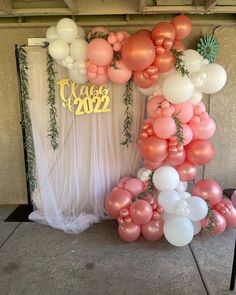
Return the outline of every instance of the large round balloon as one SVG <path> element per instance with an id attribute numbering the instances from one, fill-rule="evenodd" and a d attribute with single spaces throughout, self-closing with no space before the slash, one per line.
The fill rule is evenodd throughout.
<path id="1" fill-rule="evenodd" d="M 199 139 L 195 139 L 197 140 L 193 140 L 190 144 L 186 146 L 186 157 L 189 162 L 195 165 L 200 166 L 208 163 L 213 159 L 214 155 L 214 148 L 212 144 L 207 140 Z"/>
<path id="2" fill-rule="evenodd" d="M 134 241 L 139 237 L 141 232 L 141 228 L 140 225 L 136 224 L 131 222 L 132 223 L 127 224 L 123 224 L 123 225 L 120 224 L 118 228 L 118 232 L 121 238 L 124 240 L 129 242 Z"/>
<path id="3" fill-rule="evenodd" d="M 180 195 L 177 191 L 173 190 L 164 190 L 160 192 L 158 196 L 158 201 L 159 205 L 163 207 L 164 211 L 168 213 L 175 213 L 175 208 L 176 204 L 180 199 L 181 201 L 181 197 Z"/>
<path id="4" fill-rule="evenodd" d="M 212 220 L 209 220 L 209 218 L 203 219 L 201 222 L 201 226 L 205 229 L 209 228 L 209 226 L 213 229 L 212 234 L 215 235 L 219 235 L 223 233 L 225 231 L 226 227 L 226 221 L 224 217 L 218 212 L 216 210 L 212 210 L 212 216 L 213 214 L 214 223 L 212 227 Z"/>
<path id="5" fill-rule="evenodd" d="M 129 69 L 133 71 L 141 71 L 149 67 L 153 62 L 155 58 L 155 48 L 152 41 L 147 37 L 143 35 L 137 34 L 139 35 L 134 35 L 126 41 L 122 47 L 121 53 L 122 59 Z"/>
<path id="6" fill-rule="evenodd" d="M 122 60 L 119 60 L 118 62 L 117 60 L 115 66 L 110 66 L 108 69 L 108 76 L 111 81 L 116 84 L 123 84 L 130 80 L 130 79 L 132 75 L 132 71 L 126 66 Z"/>
<path id="7" fill-rule="evenodd" d="M 166 158 L 167 154 L 167 144 L 166 140 L 162 139 L 159 138 L 153 135 L 154 136 L 149 136 L 148 138 L 143 141 L 140 147 L 141 153 L 145 160 L 156 163 L 159 162 L 163 161 Z"/>
<path id="8" fill-rule="evenodd" d="M 76 37 L 78 32 L 78 28 L 76 24 L 72 19 L 68 18 L 64 18 L 59 21 L 58 22 L 56 28 L 57 34 L 59 37 L 61 39 L 69 43 L 70 43 L 75 40 Z"/>
<path id="9" fill-rule="evenodd" d="M 156 42 L 158 37 L 161 37 L 171 39 L 173 41 L 175 38 L 175 30 L 172 24 L 168 22 L 161 22 L 154 26 L 153 30 L 152 28 L 151 37 L 154 43 Z"/>
<path id="10" fill-rule="evenodd" d="M 201 122 L 197 123 L 190 122 L 190 124 L 189 124 L 193 132 L 193 135 L 195 139 L 208 139 L 214 135 L 216 130 L 216 126 L 214 121 L 209 117 L 208 119 L 200 121 Z"/>
<path id="11" fill-rule="evenodd" d="M 183 103 L 179 104 L 174 104 L 175 111 L 175 115 L 180 119 L 181 123 L 188 123 L 192 118 L 194 113 L 193 111 L 193 107 L 192 103 L 188 102 Z"/>
<path id="12" fill-rule="evenodd" d="M 56 30 L 56 26 L 52 26 L 48 28 L 46 32 L 46 38 L 49 43 L 59 38 L 58 37 Z"/>
<path id="13" fill-rule="evenodd" d="M 168 153 L 168 155 L 165 160 L 165 163 L 168 165 L 173 166 L 177 166 L 181 164 L 185 161 L 186 155 L 184 148 L 183 150 L 175 152 L 176 153 Z"/>
<path id="14" fill-rule="evenodd" d="M 94 38 L 89 44 L 87 50 L 88 59 L 94 64 L 99 66 L 103 66 L 107 65 L 111 63 L 113 58 L 113 50 L 111 45 L 105 40 L 101 38 Z"/>
<path id="15" fill-rule="evenodd" d="M 172 117 L 157 117 L 153 123 L 153 129 L 155 134 L 159 137 L 164 139 L 168 139 L 176 133 L 176 126 L 175 122 Z"/>
<path id="16" fill-rule="evenodd" d="M 131 206 L 130 207 L 130 216 L 131 216 L 133 221 L 137 224 L 144 224 L 150 221 L 152 217 L 153 211 L 151 206 L 150 203 L 144 200 L 138 200 L 134 202 L 133 202 Z"/>
<path id="17" fill-rule="evenodd" d="M 73 41 L 70 46 L 70 54 L 75 60 L 84 61 L 87 59 L 87 48 L 88 44 L 85 40 L 81 39 L 77 39 Z"/>
<path id="18" fill-rule="evenodd" d="M 141 226 L 141 230 L 144 237 L 149 240 L 151 241 L 155 241 L 161 239 L 163 235 L 163 223 L 162 219 L 157 219 L 159 220 L 151 220 L 147 223 Z"/>
<path id="19" fill-rule="evenodd" d="M 65 58 L 69 55 L 69 47 L 66 41 L 65 41 L 58 39 L 53 41 L 49 44 L 49 52 L 50 54 L 54 59 L 61 60 Z"/>
<path id="20" fill-rule="evenodd" d="M 154 185 L 159 191 L 166 190 L 174 190 L 178 187 L 180 179 L 177 170 L 172 167 L 168 166 L 164 166 L 159 168 L 154 172 L 153 177 L 153 181 Z"/>
<path id="21" fill-rule="evenodd" d="M 159 72 L 161 73 L 169 71 L 174 65 L 175 63 L 175 59 L 173 55 L 170 51 L 168 51 L 161 55 L 159 55 L 157 54 L 154 61 L 154 65 L 156 65 L 158 69 L 158 73 Z"/>
<path id="22" fill-rule="evenodd" d="M 187 204 L 190 211 L 188 218 L 193 221 L 199 221 L 203 219 L 207 216 L 208 211 L 208 207 L 206 202 L 201 198 L 199 197 L 193 196 L 191 197 L 186 199 Z"/>
<path id="23" fill-rule="evenodd" d="M 207 94 L 211 94 L 215 93 L 219 91 L 223 88 L 225 84 L 227 79 L 227 75 L 225 69 L 221 66 L 217 64 L 207 64 L 203 69 L 205 72 L 207 76 L 205 80 L 203 85 L 199 87 L 197 87 L 199 91 L 200 91 Z"/>
<path id="24" fill-rule="evenodd" d="M 183 15 L 179 15 L 175 17 L 174 17 L 172 21 L 172 24 L 175 30 L 176 35 L 175 36 L 176 39 L 181 40 L 187 37 L 190 33 L 192 29 L 192 25 L 191 21 L 187 16 Z"/>
<path id="25" fill-rule="evenodd" d="M 196 166 L 187 161 L 184 162 L 176 167 L 177 172 L 178 171 L 180 178 L 180 180 L 186 182 L 184 181 L 189 182 L 194 180 L 197 174 L 197 171 Z"/>
<path id="26" fill-rule="evenodd" d="M 199 71 L 202 66 L 203 62 L 203 58 L 196 50 L 188 49 L 184 51 L 182 57 L 181 57 L 184 62 L 186 70 L 190 71 L 188 72 L 190 73 L 194 72 Z"/>

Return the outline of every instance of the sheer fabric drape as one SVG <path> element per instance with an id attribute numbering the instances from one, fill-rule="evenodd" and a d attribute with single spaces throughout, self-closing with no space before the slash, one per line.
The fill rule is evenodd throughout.
<path id="1" fill-rule="evenodd" d="M 28 61 L 29 87 L 31 100 L 29 105 L 31 114 L 36 160 L 36 176 L 38 184 L 33 196 L 33 201 L 35 210 L 30 216 L 31 220 L 49 225 L 69 233 L 80 233 L 94 223 L 106 217 L 104 210 L 104 200 L 106 195 L 117 182 L 121 175 L 135 175 L 141 164 L 141 158 L 135 142 L 143 118 L 145 99 L 133 86 L 133 127 L 134 143 L 127 149 L 121 146 L 124 115 L 124 106 L 122 100 L 124 86 L 109 84 L 111 100 L 110 104 L 111 112 L 77 116 L 62 107 L 57 85 L 56 89 L 56 104 L 58 116 L 59 138 L 59 148 L 53 152 L 48 135 L 49 109 L 47 102 L 47 95 L 48 89 L 46 67 L 46 50 L 39 48 L 27 48 Z M 67 71 L 55 65 L 57 80 L 68 77 Z"/>

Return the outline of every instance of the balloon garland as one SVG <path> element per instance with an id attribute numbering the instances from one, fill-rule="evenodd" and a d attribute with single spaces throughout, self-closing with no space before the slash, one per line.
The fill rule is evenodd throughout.
<path id="1" fill-rule="evenodd" d="M 162 22 L 154 26 L 153 31 L 141 30 L 132 35 L 124 31 L 110 32 L 105 27 L 94 27 L 85 40 L 85 32 L 70 19 L 61 19 L 55 27 L 50 27 L 46 34 L 49 45 L 49 52 L 59 65 L 66 67 L 72 80 L 82 84 L 88 81 L 95 85 L 102 85 L 110 81 L 117 84 L 125 84 L 132 78 L 134 83 L 142 94 L 150 97 L 147 106 L 148 117 L 142 124 L 137 143 L 144 160 L 144 167 L 138 171 L 137 177 L 123 176 L 118 183 L 108 195 L 105 201 L 105 209 L 110 216 L 118 220 L 118 231 L 121 238 L 127 241 L 134 241 L 141 235 L 150 240 L 158 240 L 164 235 L 169 242 L 176 246 L 184 246 L 191 242 L 194 235 L 200 232 L 202 228 L 216 235 L 222 234 L 226 227 L 236 227 L 236 211 L 229 200 L 222 200 L 222 190 L 217 183 L 209 179 L 201 180 L 194 185 L 191 194 L 187 192 L 188 182 L 193 181 L 197 173 L 197 168 L 210 162 L 214 156 L 214 149 L 209 139 L 214 135 L 216 128 L 215 123 L 207 112 L 202 100 L 203 94 L 212 94 L 221 90 L 225 85 L 227 76 L 223 66 L 213 63 L 213 56 L 216 52 L 216 44 L 212 38 L 208 37 L 201 41 L 198 51 L 185 48 L 182 40 L 190 34 L 192 27 L 191 20 L 186 16 L 180 15 L 173 18 L 172 22 Z M 131 142 L 131 135 L 129 131 L 125 136 L 127 141 Z M 128 119 L 127 131 L 132 120 Z M 132 100 L 125 106 L 128 108 Z M 206 48 L 207 54 L 203 53 Z M 212 48 L 211 52 L 207 49 Z"/>

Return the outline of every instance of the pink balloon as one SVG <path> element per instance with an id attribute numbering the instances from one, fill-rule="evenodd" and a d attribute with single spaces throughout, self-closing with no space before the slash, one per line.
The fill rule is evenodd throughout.
<path id="1" fill-rule="evenodd" d="M 173 105 L 175 109 L 175 115 L 179 118 L 182 123 L 188 123 L 192 118 L 194 114 L 193 109 L 193 105 L 189 102 L 184 102 L 186 103 L 179 104 L 175 104 Z"/>
<path id="2" fill-rule="evenodd" d="M 186 156 L 184 148 L 183 150 L 179 151 L 175 153 L 168 153 L 168 155 L 166 159 L 165 160 L 166 164 L 170 166 L 176 166 L 182 164 L 185 160 Z"/>
<path id="3" fill-rule="evenodd" d="M 163 139 L 157 137 L 153 135 L 154 136 L 149 136 L 148 138 L 144 140 L 140 146 L 140 150 L 142 155 L 144 158 L 144 160 L 149 161 L 155 163 L 159 163 L 165 159 L 167 155 L 167 141 Z"/>
<path id="4" fill-rule="evenodd" d="M 162 219 L 157 219 L 159 220 L 151 220 L 147 223 L 141 226 L 142 229 L 142 233 L 145 238 L 151 241 L 155 241 L 161 239 L 163 235 L 163 223 Z"/>
<path id="5" fill-rule="evenodd" d="M 133 77 L 135 85 L 141 88 L 149 88 L 155 84 L 157 80 L 158 76 L 156 74 L 155 79 L 150 78 L 152 77 L 148 77 L 144 74 L 146 73 L 141 71 L 139 72 L 135 71 Z"/>
<path id="6" fill-rule="evenodd" d="M 156 118 L 157 116 L 157 110 L 160 106 L 162 101 L 164 101 L 164 96 L 154 96 L 148 101 L 147 106 L 147 112 L 150 117 Z"/>
<path id="7" fill-rule="evenodd" d="M 125 189 L 131 193 L 131 194 L 136 195 L 137 195 L 142 192 L 144 188 L 143 183 L 142 181 L 136 178 L 131 178 L 127 180 L 125 184 Z"/>
<path id="8" fill-rule="evenodd" d="M 198 139 L 197 140 L 193 140 L 190 144 L 186 146 L 186 157 L 189 162 L 195 165 L 200 166 L 208 163 L 213 159 L 214 155 L 214 150 L 213 146 L 208 140 Z"/>
<path id="9" fill-rule="evenodd" d="M 168 139 L 176 133 L 176 126 L 174 121 L 172 117 L 157 117 L 153 123 L 153 128 L 155 135 L 163 139 Z"/>
<path id="10" fill-rule="evenodd" d="M 214 121 L 209 117 L 208 119 L 200 121 L 199 123 L 190 122 L 190 126 L 193 132 L 193 135 L 195 139 L 208 139 L 214 135 L 216 130 L 216 126 Z"/>
<path id="11" fill-rule="evenodd" d="M 105 27 L 99 26 L 97 26 L 91 29 L 93 30 L 90 31 L 94 32 L 107 33 L 108 33 L 108 31 Z"/>
<path id="12" fill-rule="evenodd" d="M 141 233 L 141 229 L 140 225 L 134 223 L 131 223 L 122 225 L 120 224 L 118 228 L 118 232 L 121 238 L 124 240 L 129 242 L 134 241 L 139 237 Z"/>
<path id="13" fill-rule="evenodd" d="M 106 197 L 105 204 L 105 208 L 108 213 L 114 218 L 118 218 L 120 213 L 120 210 L 123 208 L 127 208 L 129 207 L 132 200 L 133 195 L 129 192 L 127 190 L 121 189 L 117 189 L 113 191 Z"/>
<path id="14" fill-rule="evenodd" d="M 118 60 L 120 61 L 116 61 L 116 66 L 110 66 L 108 69 L 108 76 L 111 81 L 116 84 L 123 84 L 130 80 L 130 79 L 132 75 L 132 71 L 127 68 L 125 64 L 124 64 L 122 60 Z"/>
<path id="15" fill-rule="evenodd" d="M 126 176 L 124 176 L 120 178 L 119 182 L 121 182 L 125 184 L 128 180 L 132 178 L 133 177 Z"/>
<path id="16" fill-rule="evenodd" d="M 189 125 L 185 124 L 182 124 L 183 132 L 184 142 L 183 144 L 184 146 L 188 144 L 192 141 L 193 137 L 193 132 L 191 128 L 190 129 Z"/>
<path id="17" fill-rule="evenodd" d="M 138 224 L 144 224 L 150 221 L 152 217 L 153 211 L 151 206 L 150 203 L 144 200 L 138 200 L 134 202 L 133 202 L 131 206 L 130 207 L 130 215 L 135 223 Z"/>
<path id="18" fill-rule="evenodd" d="M 217 211 L 225 218 L 226 222 L 228 228 L 235 228 L 236 226 L 236 210 L 233 205 L 231 201 L 232 200 L 225 199 L 221 199 L 223 200 L 219 203 L 215 205 L 214 209 Z"/>
<path id="19" fill-rule="evenodd" d="M 103 66 L 107 65 L 111 63 L 113 59 L 113 50 L 111 45 L 105 40 L 101 38 L 95 38 L 88 44 L 87 51 L 88 58 L 92 63 L 96 65 Z"/>
<path id="20" fill-rule="evenodd" d="M 151 31 L 150 31 L 146 29 L 142 29 L 138 31 L 134 34 L 137 35 L 141 35 L 145 36 L 149 38 L 151 37 Z"/>
<path id="21" fill-rule="evenodd" d="M 161 36 L 161 37 L 168 38 L 172 40 L 176 39 L 175 38 L 175 30 L 171 23 L 167 22 L 161 22 L 154 26 L 154 27 L 151 33 L 151 38 L 155 44 L 156 39 Z"/>
<path id="22" fill-rule="evenodd" d="M 148 37 L 141 35 L 135 35 L 131 37 L 123 44 L 121 52 L 122 59 L 129 69 L 133 71 L 141 71 L 149 67 L 153 62 L 155 58 L 155 48 L 152 41 Z"/>
<path id="23" fill-rule="evenodd" d="M 91 83 L 95 85 L 99 85 L 98 86 L 106 84 L 108 81 L 109 80 L 108 77 L 107 73 L 105 73 L 102 75 L 97 75 L 96 73 L 95 77 L 93 74 L 95 73 L 92 73 L 88 72 L 88 78 Z"/>
<path id="24" fill-rule="evenodd" d="M 197 172 L 196 166 L 195 166 L 187 161 L 185 161 L 185 162 L 176 167 L 177 172 L 178 171 L 180 178 L 181 181 L 188 182 L 192 181 L 196 178 Z"/>
<path id="25" fill-rule="evenodd" d="M 192 191 L 192 195 L 201 197 L 205 200 L 209 202 L 211 207 L 215 206 L 217 203 L 221 202 L 222 198 L 222 190 L 219 184 L 216 182 L 210 179 L 203 179 L 205 180 L 201 180 L 194 185 Z"/>
<path id="26" fill-rule="evenodd" d="M 215 235 L 219 235 L 223 233 L 225 231 L 226 227 L 226 221 L 224 217 L 218 212 L 215 210 L 211 210 L 213 211 L 214 219 L 214 228 L 212 234 Z M 201 221 L 201 225 L 205 230 L 209 225 L 210 220 L 205 218 Z"/>
<path id="27" fill-rule="evenodd" d="M 159 55 L 157 54 L 156 56 L 153 64 L 157 66 L 159 72 L 161 73 L 169 71 L 174 65 L 175 63 L 175 59 L 171 51 L 168 51 L 163 54 Z"/>

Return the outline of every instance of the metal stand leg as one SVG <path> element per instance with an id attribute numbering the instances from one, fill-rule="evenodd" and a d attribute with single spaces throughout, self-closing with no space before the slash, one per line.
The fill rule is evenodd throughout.
<path id="1" fill-rule="evenodd" d="M 236 238 L 235 240 L 234 255 L 232 268 L 231 279 L 230 286 L 230 290 L 234 290 L 235 285 L 236 271 Z"/>

